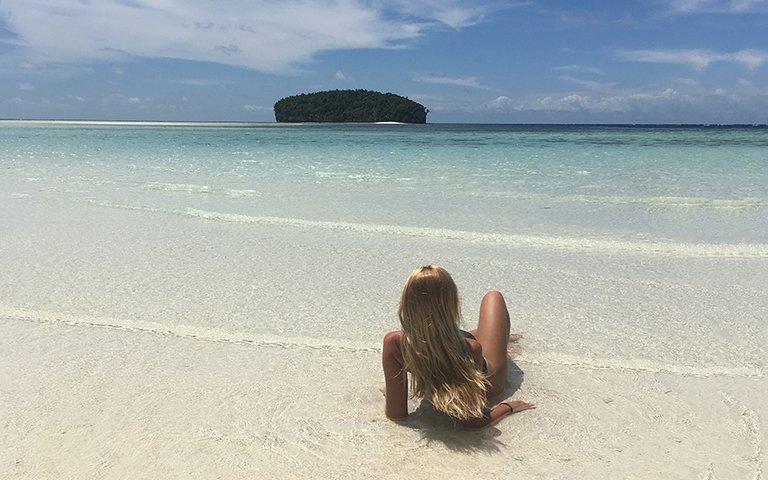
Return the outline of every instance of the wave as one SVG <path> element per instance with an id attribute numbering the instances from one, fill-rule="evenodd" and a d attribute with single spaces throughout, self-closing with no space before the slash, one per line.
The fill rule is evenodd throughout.
<path id="1" fill-rule="evenodd" d="M 260 195 L 258 191 L 250 189 L 238 189 L 216 188 L 205 185 L 170 183 L 163 183 L 157 182 L 143 186 L 148 189 L 175 192 L 195 193 L 204 194 L 215 194 L 217 193 L 232 197 L 252 197 Z"/>
<path id="2" fill-rule="evenodd" d="M 167 210 L 150 207 L 92 201 L 88 203 L 104 207 L 167 213 L 206 220 L 240 224 L 311 229 L 357 233 L 465 242 L 472 244 L 487 244 L 504 245 L 516 248 L 524 248 L 567 251 L 583 253 L 593 252 L 659 256 L 696 257 L 768 257 L 768 244 L 680 243 L 665 241 L 629 241 L 594 238 L 512 234 L 478 232 L 452 229 L 379 224 L 310 220 L 288 217 L 260 216 L 216 212 L 190 208 L 178 210 Z"/>
<path id="3" fill-rule="evenodd" d="M 198 341 L 259 346 L 276 348 L 381 354 L 380 343 L 296 336 L 290 337 L 242 332 L 233 332 L 222 329 L 199 327 L 180 324 L 163 324 L 156 322 L 137 320 L 75 315 L 64 313 L 20 309 L 0 304 L 0 319 L 22 321 L 44 324 L 113 329 L 133 333 L 175 337 Z M 764 378 L 764 373 L 759 366 L 735 366 L 713 365 L 706 366 L 674 365 L 642 358 L 605 358 L 583 357 L 557 352 L 524 352 L 514 360 L 523 364 L 547 366 L 561 366 L 597 370 L 610 370 L 637 373 L 658 373 L 689 377 L 709 378 L 714 377 L 753 378 Z"/>
<path id="4" fill-rule="evenodd" d="M 503 198 L 523 200 L 540 200 L 554 202 L 566 202 L 613 205 L 651 205 L 655 206 L 689 208 L 696 207 L 708 207 L 720 209 L 735 209 L 761 207 L 768 206 L 768 202 L 764 199 L 755 197 L 749 197 L 738 199 L 713 199 L 701 197 L 662 196 L 648 197 L 616 196 L 582 195 L 553 195 L 541 193 L 525 192 L 479 192 L 467 194 L 471 196 L 486 198 Z"/>
<path id="5" fill-rule="evenodd" d="M 764 378 L 764 372 L 758 366 L 732 366 L 714 365 L 706 366 L 674 365 L 643 358 L 602 358 L 575 356 L 559 352 L 542 352 L 530 353 L 526 352 L 515 359 L 523 362 L 535 365 L 551 366 L 555 365 L 560 366 L 601 370 L 610 370 L 631 371 L 641 373 L 662 373 L 680 376 L 708 378 L 715 377 Z"/>
<path id="6" fill-rule="evenodd" d="M 18 320 L 46 324 L 104 328 L 138 333 L 167 336 L 219 343 L 248 344 L 281 348 L 296 348 L 331 351 L 368 352 L 380 353 L 381 349 L 367 343 L 307 337 L 288 337 L 240 332 L 233 332 L 222 329 L 192 326 L 181 324 L 165 324 L 150 321 L 104 317 L 85 316 L 62 313 L 19 309 L 0 304 L 0 319 Z"/>
<path id="7" fill-rule="evenodd" d="M 460 195 L 483 198 L 500 198 L 518 200 L 533 200 L 546 202 L 599 204 L 608 205 L 645 205 L 675 208 L 683 208 L 706 207 L 718 209 L 742 209 L 768 206 L 768 200 L 756 197 L 748 197 L 736 199 L 716 199 L 701 197 L 667 196 L 638 197 L 632 196 L 569 195 L 554 195 L 545 193 L 525 192 L 455 192 Z M 205 185 L 155 182 L 145 185 L 146 189 L 177 192 L 212 194 L 222 194 L 235 197 L 259 196 L 259 191 L 248 189 L 240 189 L 218 188 Z M 345 179 L 354 182 L 362 182 L 381 183 L 394 181 L 408 183 L 414 180 L 410 177 L 395 177 L 377 174 L 352 174 L 344 172 L 333 172 L 315 171 L 314 175 L 319 178 Z"/>
<path id="8" fill-rule="evenodd" d="M 145 185 L 145 188 L 156 190 L 170 191 L 175 192 L 198 193 L 211 193 L 211 186 L 189 184 L 167 183 L 153 183 Z"/>

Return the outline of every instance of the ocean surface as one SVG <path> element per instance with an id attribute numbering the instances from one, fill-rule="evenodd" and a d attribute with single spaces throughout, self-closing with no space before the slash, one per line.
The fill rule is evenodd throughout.
<path id="1" fill-rule="evenodd" d="M 155 321 L 235 332 L 271 332 L 251 316 L 266 316 L 281 335 L 298 331 L 290 322 L 290 308 L 305 308 L 300 330 L 307 335 L 374 341 L 381 331 L 361 325 L 334 331 L 334 320 L 321 327 L 313 325 L 312 308 L 333 318 L 339 315 L 333 303 L 344 297 L 344 292 L 303 285 L 305 299 L 297 306 L 284 294 L 295 287 L 288 278 L 277 281 L 260 274 L 252 283 L 263 286 L 257 305 L 244 306 L 254 297 L 227 293 L 236 303 L 200 312 L 190 291 L 201 288 L 200 295 L 220 296 L 203 277 L 184 281 L 193 263 L 210 264 L 212 276 L 226 275 L 227 262 L 245 263 L 229 255 L 252 255 L 264 272 L 325 268 L 330 279 L 354 275 L 343 252 L 365 247 L 355 262 L 377 259 L 391 266 L 387 254 L 410 253 L 415 264 L 450 262 L 450 258 L 483 258 L 497 262 L 510 261 L 518 249 L 535 255 L 609 256 L 618 262 L 635 257 L 662 262 L 689 258 L 768 258 L 768 127 L 745 127 L 435 125 L 143 124 L 44 122 L 3 122 L 0 126 L 0 176 L 9 234 L 15 221 L 46 229 L 28 236 L 64 239 L 81 235 L 98 245 L 94 250 L 67 250 L 86 284 L 62 301 L 111 315 L 133 310 L 117 297 L 113 306 L 94 296 L 105 284 L 89 286 L 92 279 L 111 272 L 98 272 L 105 245 L 115 242 L 112 256 L 125 255 L 125 263 L 145 264 L 153 256 L 162 256 L 166 277 L 134 267 L 129 281 L 152 300 L 144 311 Z M 170 222 L 181 222 L 191 241 L 206 242 L 191 248 L 163 235 Z M 188 292 L 177 301 L 188 306 L 168 317 L 169 284 Z M 237 237 L 206 238 L 207 227 L 237 232 Z M 60 257 L 56 244 L 48 244 L 35 253 L 41 257 Z M 375 265 L 360 265 L 360 282 L 374 275 Z M 127 235 L 99 240 L 99 236 L 122 229 Z M 399 276 L 386 301 L 396 302 Z M 327 309 L 319 308 L 313 296 L 321 296 Z M 367 311 L 365 318 L 392 318 Z M 6 291 L 24 293 L 11 284 Z M 442 253 L 442 244 L 456 252 Z"/>
<path id="2" fill-rule="evenodd" d="M 0 472 L 19 478 L 123 478 L 142 471 L 145 478 L 297 478 L 334 478 L 363 470 L 388 478 L 408 478 L 418 474 L 536 478 L 666 478 L 763 478 L 766 374 L 768 368 L 768 140 L 767 127 L 654 126 L 163 124 L 88 122 L 1 121 L 0 126 L 0 394 Z M 481 295 L 492 288 L 504 292 L 519 341 L 508 395 L 540 405 L 477 436 L 424 429 L 417 414 L 411 429 L 383 420 L 380 349 L 383 334 L 398 327 L 395 313 L 402 283 L 413 268 L 428 263 L 442 264 L 452 273 L 461 291 L 465 328 L 473 328 Z"/>
<path id="3" fill-rule="evenodd" d="M 327 228 L 377 229 L 423 236 L 463 235 L 476 240 L 516 241 L 503 235 L 531 235 L 530 241 L 580 242 L 579 246 L 612 246 L 630 251 L 658 243 L 672 249 L 706 249 L 707 243 L 759 244 L 768 242 L 768 127 L 529 126 L 479 125 L 323 125 L 247 124 L 127 125 L 42 122 L 3 122 L 0 126 L 0 180 L 15 182 L 15 197 L 55 195 L 63 200 L 121 208 L 154 209 L 236 222 L 327 222 Z"/>

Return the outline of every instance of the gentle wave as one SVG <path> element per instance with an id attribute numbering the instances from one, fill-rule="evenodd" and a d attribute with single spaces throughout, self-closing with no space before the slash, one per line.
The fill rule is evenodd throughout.
<path id="1" fill-rule="evenodd" d="M 621 359 L 605 358 L 583 357 L 556 352 L 542 352 L 530 353 L 526 352 L 515 359 L 529 364 L 549 366 L 556 365 L 577 368 L 583 368 L 597 370 L 612 370 L 631 371 L 641 373 L 663 373 L 681 376 L 700 377 L 704 378 L 717 377 L 765 378 L 762 370 L 755 366 L 728 366 L 716 365 L 706 366 L 674 365 L 642 358 L 625 358 Z"/>
<path id="2" fill-rule="evenodd" d="M 210 342 L 267 346 L 282 348 L 292 348 L 334 351 L 367 352 L 380 353 L 381 349 L 366 343 L 307 337 L 286 337 L 227 331 L 223 329 L 196 327 L 180 324 L 169 325 L 150 321 L 104 317 L 81 316 L 61 313 L 19 309 L 0 304 L 0 318 L 26 321 L 45 324 L 92 327 L 114 329 L 129 332 L 169 336 Z"/>
<path id="3" fill-rule="evenodd" d="M 215 194 L 217 193 L 232 197 L 252 197 L 260 195 L 258 191 L 250 189 L 238 189 L 216 188 L 205 185 L 170 183 L 161 183 L 157 182 L 145 185 L 146 189 L 174 192 L 196 193 L 203 194 Z"/>
<path id="4" fill-rule="evenodd" d="M 188 184 L 166 183 L 153 183 L 145 186 L 147 189 L 169 191 L 175 192 L 198 193 L 211 193 L 211 186 Z"/>
<path id="5" fill-rule="evenodd" d="M 307 337 L 292 337 L 234 332 L 221 329 L 196 327 L 180 324 L 167 325 L 156 322 L 103 317 L 83 316 L 61 313 L 20 309 L 0 304 L 0 319 L 23 321 L 45 324 L 113 329 L 128 332 L 155 335 L 170 336 L 199 341 L 262 346 L 266 347 L 380 354 L 382 349 L 378 343 Z M 716 377 L 751 378 L 764 378 L 764 372 L 757 366 L 731 366 L 715 365 L 705 366 L 673 365 L 640 358 L 603 358 L 581 357 L 555 352 L 525 352 L 514 359 L 518 362 L 531 365 L 554 366 L 639 373 L 662 373 L 680 376 L 705 378 Z"/>
<path id="6" fill-rule="evenodd" d="M 760 207 L 768 206 L 768 202 L 764 198 L 750 197 L 738 199 L 710 199 L 702 197 L 687 197 L 667 196 L 645 197 L 618 196 L 580 195 L 553 195 L 529 192 L 476 192 L 467 195 L 485 198 L 503 198 L 523 200 L 534 200 L 556 202 L 566 202 L 613 205 L 650 205 L 654 206 L 688 208 L 697 207 L 708 207 L 720 209 L 736 209 Z"/>
<path id="7" fill-rule="evenodd" d="M 181 210 L 165 210 L 157 208 L 93 201 L 88 203 L 104 207 L 167 213 L 213 221 L 252 225 L 290 227 L 304 229 L 317 229 L 368 234 L 374 234 L 456 241 L 478 244 L 500 244 L 518 248 L 549 249 L 586 253 L 593 252 L 663 256 L 694 257 L 768 257 L 768 244 L 716 244 L 626 241 L 571 237 L 523 235 L 478 232 L 440 228 L 416 227 L 393 225 L 309 220 L 289 217 L 259 216 L 215 212 L 189 208 Z"/>
<path id="8" fill-rule="evenodd" d="M 764 199 L 756 197 L 749 197 L 738 199 L 713 199 L 701 197 L 660 196 L 650 197 L 581 195 L 553 195 L 544 193 L 526 192 L 466 192 L 462 194 L 472 197 L 489 198 L 500 198 L 522 200 L 531 200 L 564 203 L 568 202 L 611 205 L 646 205 L 677 208 L 709 207 L 719 209 L 742 209 L 768 206 L 768 202 Z M 144 186 L 148 189 L 177 192 L 212 194 L 216 193 L 234 197 L 247 197 L 259 195 L 257 190 L 243 189 L 216 188 L 205 185 L 155 182 Z M 407 177 L 396 177 L 374 174 L 354 174 L 330 172 L 313 172 L 317 178 L 341 178 L 356 182 L 366 182 L 381 183 L 387 181 L 410 182 L 414 179 Z"/>

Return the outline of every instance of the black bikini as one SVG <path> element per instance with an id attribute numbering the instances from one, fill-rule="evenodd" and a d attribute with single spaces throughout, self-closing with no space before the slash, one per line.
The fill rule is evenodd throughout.
<path id="1" fill-rule="evenodd" d="M 475 336 L 471 333 L 467 331 L 461 330 L 460 330 L 463 336 L 468 339 L 477 340 Z M 487 375 L 488 373 L 488 369 L 487 362 L 485 358 L 483 358 L 482 372 Z"/>

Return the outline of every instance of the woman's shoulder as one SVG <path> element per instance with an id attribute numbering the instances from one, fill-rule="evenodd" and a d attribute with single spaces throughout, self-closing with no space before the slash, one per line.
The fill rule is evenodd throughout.
<path id="1" fill-rule="evenodd" d="M 402 331 L 391 331 L 384 336 L 384 346 L 391 345 L 395 345 L 399 347 L 401 343 L 403 334 Z"/>
<path id="2" fill-rule="evenodd" d="M 398 364 L 402 364 L 402 331 L 393 331 L 386 334 L 383 340 L 383 344 L 382 353 L 385 359 L 392 358 L 396 360 Z"/>

